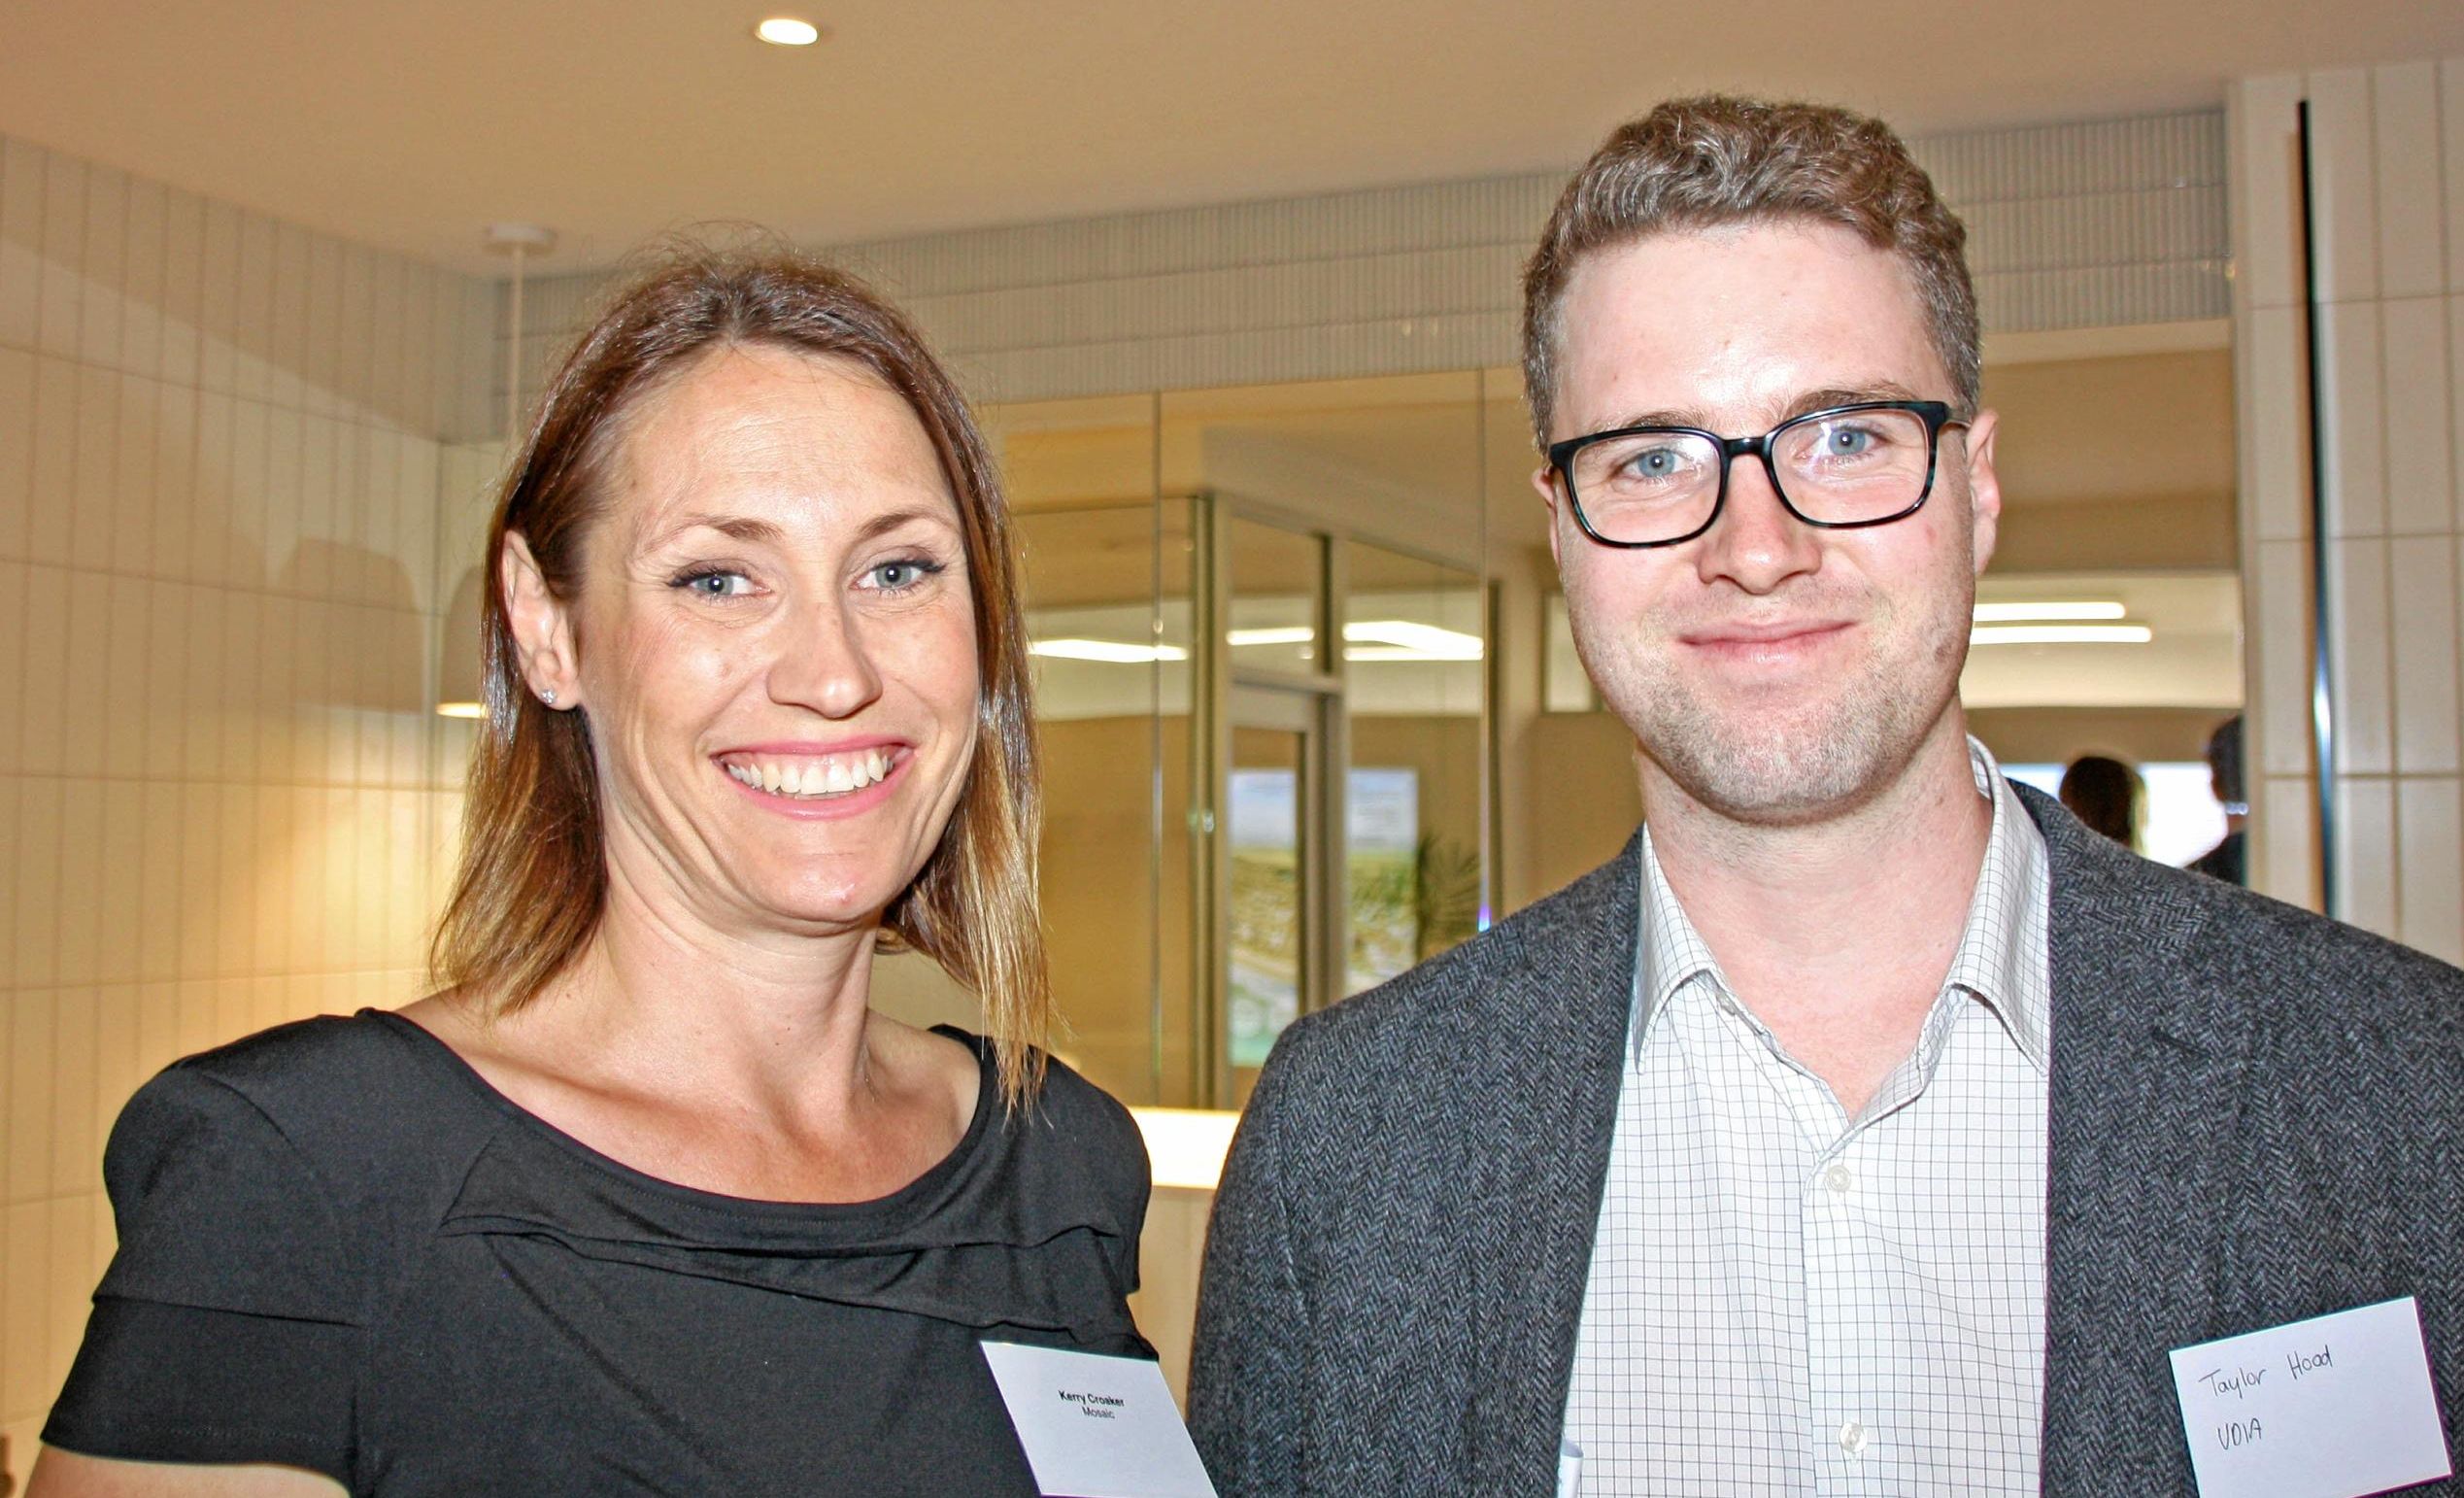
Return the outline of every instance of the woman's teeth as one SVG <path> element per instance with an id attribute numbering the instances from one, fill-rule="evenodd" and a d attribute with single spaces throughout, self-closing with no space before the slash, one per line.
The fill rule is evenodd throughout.
<path id="1" fill-rule="evenodd" d="M 813 757 L 739 757 L 722 761 L 723 769 L 740 783 L 770 794 L 805 800 L 849 794 L 885 779 L 894 764 L 894 752 L 886 747 L 847 753 Z"/>

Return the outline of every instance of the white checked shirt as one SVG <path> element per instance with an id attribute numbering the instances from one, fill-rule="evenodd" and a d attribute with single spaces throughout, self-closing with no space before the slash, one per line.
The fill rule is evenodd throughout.
<path id="1" fill-rule="evenodd" d="M 2042 1420 L 2049 979 L 2046 855 L 2042 835 L 1983 747 L 1970 740 L 1978 789 L 1995 802 L 1991 834 L 1958 949 L 1916 1045 L 1854 1120 L 1741 1004 L 1665 881 L 1646 833 L 1631 1045 L 1576 1350 L 1565 1434 L 1581 1451 L 1580 1495 L 2037 1493 Z"/>

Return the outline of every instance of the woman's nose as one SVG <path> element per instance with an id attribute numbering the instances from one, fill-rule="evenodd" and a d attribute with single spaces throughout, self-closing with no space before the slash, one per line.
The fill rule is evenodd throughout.
<path id="1" fill-rule="evenodd" d="M 808 707 L 834 721 L 854 716 L 880 697 L 881 680 L 867 645 L 863 625 L 840 600 L 823 599 L 797 611 L 793 627 L 779 637 L 777 656 L 769 666 L 770 696 L 783 703 Z"/>

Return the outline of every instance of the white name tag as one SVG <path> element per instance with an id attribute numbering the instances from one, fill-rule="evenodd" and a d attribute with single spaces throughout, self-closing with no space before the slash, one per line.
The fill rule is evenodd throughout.
<path id="1" fill-rule="evenodd" d="M 2452 1475 L 2415 1301 L 2407 1297 L 2176 1350 L 2170 1354 L 2200 1498 L 2358 1498 Z"/>
<path id="2" fill-rule="evenodd" d="M 1067 1498 L 1217 1498 L 1157 1362 L 989 1341 L 980 1344 L 1042 1494 Z"/>

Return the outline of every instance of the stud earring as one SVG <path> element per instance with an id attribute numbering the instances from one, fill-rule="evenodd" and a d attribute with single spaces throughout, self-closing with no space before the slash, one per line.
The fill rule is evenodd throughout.
<path id="1" fill-rule="evenodd" d="M 557 703 L 557 693 L 552 689 L 542 690 L 541 698 L 545 705 L 553 707 Z"/>

